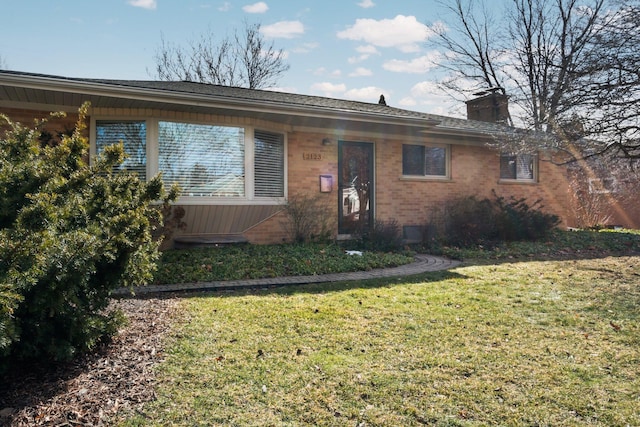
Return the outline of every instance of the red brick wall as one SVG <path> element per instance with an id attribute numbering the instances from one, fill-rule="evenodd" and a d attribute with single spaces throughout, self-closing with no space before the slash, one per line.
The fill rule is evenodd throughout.
<path id="1" fill-rule="evenodd" d="M 333 237 L 337 232 L 338 203 L 337 182 L 337 139 L 327 134 L 293 132 L 288 135 L 287 157 L 288 171 L 288 195 L 318 196 L 331 214 L 329 221 L 333 230 Z M 261 244 L 268 243 L 280 243 L 287 240 L 289 236 L 285 234 L 287 217 L 282 213 L 248 230 L 245 234 L 250 241 Z M 328 193 L 320 193 L 320 175 L 330 175 L 333 179 L 333 190 Z M 323 146 L 322 139 L 330 138 L 330 144 Z"/>
<path id="2" fill-rule="evenodd" d="M 345 137 L 344 140 L 366 141 L 375 143 L 375 217 L 381 220 L 396 219 L 400 225 L 423 225 L 427 223 L 434 211 L 440 209 L 446 200 L 474 195 L 478 198 L 493 198 L 492 189 L 499 196 L 525 198 L 530 205 L 541 198 L 545 210 L 561 217 L 564 226 L 573 226 L 567 180 L 563 168 L 544 161 L 538 162 L 538 183 L 501 183 L 499 179 L 499 154 L 484 147 L 467 145 L 451 145 L 451 180 L 423 180 L 402 178 L 402 140 L 377 138 Z M 322 145 L 321 141 L 329 135 L 306 133 L 291 133 L 288 140 L 288 193 L 319 194 L 319 175 L 331 175 L 335 181 L 332 193 L 321 195 L 332 213 L 334 222 L 334 236 L 337 232 L 338 201 L 337 188 L 337 138 L 331 138 L 331 145 Z M 282 241 L 282 223 L 285 215 L 279 215 L 256 226 L 246 234 L 251 241 L 266 243 Z M 303 153 L 320 154 L 322 160 L 304 160 Z"/>

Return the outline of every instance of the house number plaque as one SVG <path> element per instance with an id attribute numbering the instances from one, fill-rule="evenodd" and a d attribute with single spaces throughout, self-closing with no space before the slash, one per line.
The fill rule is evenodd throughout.
<path id="1" fill-rule="evenodd" d="M 322 160 L 322 155 L 321 153 L 303 152 L 303 160 Z"/>

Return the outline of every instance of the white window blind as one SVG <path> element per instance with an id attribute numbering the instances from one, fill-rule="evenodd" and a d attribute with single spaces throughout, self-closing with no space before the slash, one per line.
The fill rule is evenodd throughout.
<path id="1" fill-rule="evenodd" d="M 254 165 L 254 195 L 257 197 L 284 197 L 284 135 L 262 131 L 255 130 L 254 137 L 255 150 Z"/>
<path id="2" fill-rule="evenodd" d="M 146 125 L 144 121 L 96 121 L 96 153 L 101 153 L 105 147 L 118 143 L 122 141 L 124 145 L 124 150 L 128 156 L 125 160 L 118 168 L 118 170 L 127 171 L 137 173 L 141 180 L 146 180 Z"/>
<path id="3" fill-rule="evenodd" d="M 504 179 L 523 180 L 534 180 L 534 166 L 535 156 L 530 154 L 517 154 L 519 155 L 502 154 L 500 160 L 500 178 Z"/>
<path id="4" fill-rule="evenodd" d="M 245 197 L 245 178 L 244 162 L 245 152 L 244 128 L 159 121 L 158 156 L 159 168 L 163 175 L 163 180 L 168 184 L 176 183 L 180 185 L 182 196 L 203 197 Z"/>
<path id="5" fill-rule="evenodd" d="M 446 176 L 446 152 L 445 148 L 441 147 L 425 147 L 425 176 Z"/>

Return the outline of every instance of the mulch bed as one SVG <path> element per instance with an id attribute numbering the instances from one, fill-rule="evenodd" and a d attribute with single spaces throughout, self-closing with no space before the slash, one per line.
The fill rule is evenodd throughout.
<path id="1" fill-rule="evenodd" d="M 154 366 L 163 359 L 163 338 L 178 313 L 176 299 L 147 298 L 113 300 L 112 305 L 121 309 L 129 321 L 109 343 L 103 345 L 94 352 L 78 358 L 71 363 L 49 367 L 25 368 L 23 372 L 14 372 L 0 382 L 0 425 L 15 426 L 105 426 L 118 413 L 140 410 L 143 404 L 155 398 L 154 385 L 155 381 Z"/>

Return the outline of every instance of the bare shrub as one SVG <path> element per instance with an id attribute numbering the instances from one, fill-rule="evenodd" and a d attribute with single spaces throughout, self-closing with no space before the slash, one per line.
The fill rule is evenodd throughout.
<path id="1" fill-rule="evenodd" d="M 360 243 L 362 249 L 377 251 L 394 251 L 402 248 L 402 238 L 399 225 L 396 219 L 393 218 L 388 220 L 375 220 L 371 226 L 357 231 L 356 236 Z"/>
<path id="2" fill-rule="evenodd" d="M 331 232 L 329 221 L 332 216 L 331 212 L 325 201 L 325 198 L 318 194 L 297 194 L 290 196 L 285 207 L 286 220 L 281 223 L 288 235 L 291 241 L 300 243 L 304 242 L 329 240 Z"/>

